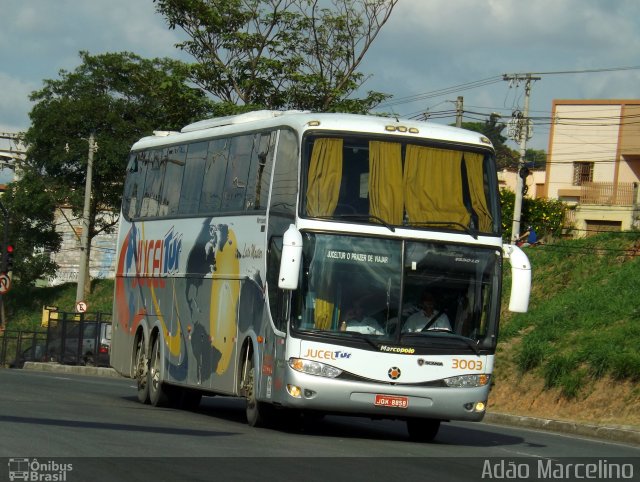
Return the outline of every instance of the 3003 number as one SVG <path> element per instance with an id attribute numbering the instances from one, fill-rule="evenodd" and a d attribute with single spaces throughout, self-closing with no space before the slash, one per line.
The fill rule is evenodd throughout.
<path id="1" fill-rule="evenodd" d="M 452 369 L 468 370 L 472 370 L 481 371 L 483 368 L 483 364 L 482 360 L 476 360 L 456 359 L 452 359 Z"/>

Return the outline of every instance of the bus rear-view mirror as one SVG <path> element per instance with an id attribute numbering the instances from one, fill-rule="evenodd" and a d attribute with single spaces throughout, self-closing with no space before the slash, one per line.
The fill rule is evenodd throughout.
<path id="1" fill-rule="evenodd" d="M 509 307 L 509 311 L 527 313 L 531 288 L 531 266 L 528 258 L 524 252 L 518 246 L 507 244 L 503 244 L 503 250 L 505 258 L 509 260 L 511 267 L 512 280 Z"/>
<path id="2" fill-rule="evenodd" d="M 292 223 L 284 234 L 283 239 L 283 244 L 280 268 L 278 282 L 278 287 L 282 289 L 291 290 L 297 289 L 298 285 L 301 261 L 302 259 L 302 236 Z"/>

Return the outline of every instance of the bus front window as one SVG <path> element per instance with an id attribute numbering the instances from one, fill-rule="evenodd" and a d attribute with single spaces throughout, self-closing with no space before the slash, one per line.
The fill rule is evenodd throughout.
<path id="1" fill-rule="evenodd" d="M 495 335 L 497 331 L 497 320 L 499 308 L 499 278 L 501 263 L 500 253 L 494 249 L 423 242 L 407 242 L 404 263 L 404 289 L 402 317 L 401 339 L 406 343 L 436 334 L 442 333 L 449 337 L 460 337 L 468 339 L 480 347 L 495 348 Z"/>
<path id="2" fill-rule="evenodd" d="M 299 294 L 301 298 L 299 303 L 300 309 L 294 318 L 294 328 L 304 330 L 351 334 L 356 333 L 381 337 L 391 337 L 393 324 L 397 322 L 401 275 L 401 241 L 304 233 L 304 243 L 303 280 Z"/>
<path id="3" fill-rule="evenodd" d="M 304 185 L 303 216 L 357 223 L 383 224 L 389 227 L 402 226 L 417 229 L 440 229 L 466 232 L 470 234 L 485 233 L 498 234 L 500 227 L 497 188 L 495 184 L 495 165 L 491 153 L 470 151 L 466 148 L 445 148 L 412 142 L 396 137 L 319 137 L 308 135 L 303 142 Z"/>
<path id="4" fill-rule="evenodd" d="M 295 295 L 292 329 L 296 331 L 364 339 L 371 344 L 391 341 L 407 346 L 439 347 L 465 345 L 472 349 L 495 349 L 499 307 L 499 275 L 501 267 L 500 252 L 494 249 L 429 242 L 408 241 L 350 236 L 303 233 L 303 270 L 302 281 Z"/>

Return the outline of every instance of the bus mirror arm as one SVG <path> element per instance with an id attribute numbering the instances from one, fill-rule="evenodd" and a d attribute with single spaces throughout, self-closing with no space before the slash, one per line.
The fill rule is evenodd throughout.
<path id="1" fill-rule="evenodd" d="M 302 257 L 302 235 L 292 223 L 284 234 L 281 261 L 278 282 L 278 287 L 287 290 L 293 290 L 297 289 L 298 285 L 300 269 Z"/>
<path id="2" fill-rule="evenodd" d="M 527 313 L 531 288 L 531 266 L 529 260 L 524 251 L 514 245 L 504 243 L 503 248 L 504 257 L 510 261 L 512 277 L 512 282 L 509 306 L 509 311 Z"/>

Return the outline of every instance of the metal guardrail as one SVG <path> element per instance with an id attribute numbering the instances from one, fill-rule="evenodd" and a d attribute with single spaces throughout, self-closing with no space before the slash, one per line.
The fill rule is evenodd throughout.
<path id="1" fill-rule="evenodd" d="M 25 361 L 57 362 L 63 364 L 109 366 L 111 334 L 111 314 L 99 313 L 75 313 L 52 311 L 43 322 L 47 328 L 37 330 L 5 331 L 0 337 L 0 366 L 21 367 Z"/>

